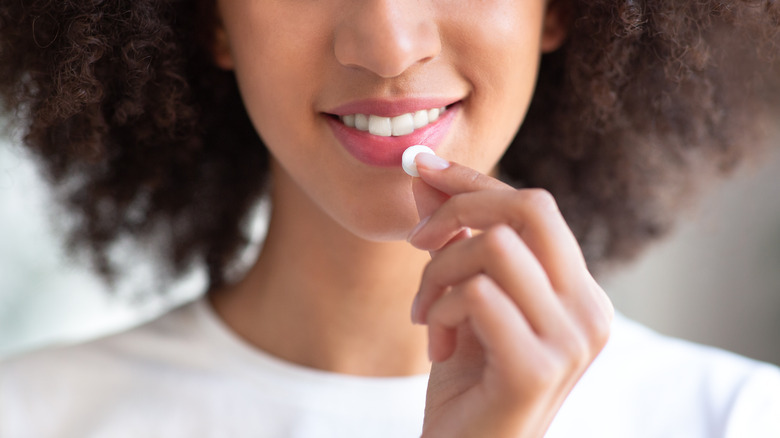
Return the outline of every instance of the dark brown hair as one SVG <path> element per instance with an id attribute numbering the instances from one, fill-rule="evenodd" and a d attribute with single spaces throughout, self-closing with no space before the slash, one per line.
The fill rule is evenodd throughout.
<path id="1" fill-rule="evenodd" d="M 49 181 L 76 220 L 69 241 L 90 251 L 97 270 L 110 279 L 114 271 L 107 251 L 119 240 L 126 238 L 152 242 L 174 275 L 195 263 L 204 263 L 214 288 L 224 281 L 226 268 L 247 243 L 243 227 L 252 206 L 263 193 L 269 156 L 246 116 L 233 75 L 213 67 L 207 52 L 213 21 L 213 0 L 188 1 L 178 0 L 9 0 L 0 5 L 0 101 L 26 144 L 42 164 Z M 538 87 L 525 122 L 500 165 L 503 176 L 521 185 L 547 188 L 554 194 L 592 264 L 628 259 L 671 227 L 674 204 L 687 194 L 700 173 L 728 171 L 755 146 L 759 115 L 772 100 L 776 73 L 770 61 L 778 54 L 780 6 L 773 1 L 565 0 L 557 3 L 570 11 L 571 33 L 563 48 L 543 58 Z"/>

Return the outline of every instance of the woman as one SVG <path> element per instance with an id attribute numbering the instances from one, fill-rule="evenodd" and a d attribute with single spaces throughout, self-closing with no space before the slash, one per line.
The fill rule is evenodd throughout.
<path id="1" fill-rule="evenodd" d="M 777 368 L 659 337 L 620 317 L 613 323 L 613 307 L 588 270 L 629 256 L 668 228 L 671 216 L 658 211 L 694 179 L 682 176 L 705 160 L 709 166 L 728 168 L 742 152 L 758 88 L 743 88 L 740 74 L 716 63 L 728 55 L 759 65 L 767 54 L 747 56 L 738 42 L 772 48 L 778 11 L 775 5 L 643 2 L 492 1 L 484 2 L 226 0 L 187 2 L 146 0 L 127 5 L 108 2 L 39 2 L 2 6 L 2 95 L 24 124 L 26 144 L 36 151 L 80 222 L 73 237 L 91 250 L 98 270 L 110 280 L 116 273 L 107 254 L 114 242 L 125 236 L 152 241 L 175 273 L 202 261 L 212 281 L 206 297 L 138 329 L 83 345 L 39 352 L 9 362 L 0 367 L 0 431 L 5 436 L 404 436 L 706 436 L 777 432 L 779 375 Z M 228 281 L 231 262 L 244 243 L 240 225 L 267 185 L 272 206 L 267 236 L 255 264 L 238 280 Z M 427 144 L 438 154 L 417 156 L 421 178 L 412 179 L 400 169 L 400 153 L 412 144 Z M 718 40 L 723 25 L 745 37 Z"/>

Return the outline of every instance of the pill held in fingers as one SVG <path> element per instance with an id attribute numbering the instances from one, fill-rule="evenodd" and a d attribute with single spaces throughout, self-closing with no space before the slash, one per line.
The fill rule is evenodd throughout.
<path id="1" fill-rule="evenodd" d="M 415 160 L 417 156 L 422 153 L 430 154 L 436 156 L 435 152 L 430 147 L 423 145 L 415 145 L 407 148 L 402 155 L 402 168 L 407 174 L 413 177 L 420 177 Z"/>

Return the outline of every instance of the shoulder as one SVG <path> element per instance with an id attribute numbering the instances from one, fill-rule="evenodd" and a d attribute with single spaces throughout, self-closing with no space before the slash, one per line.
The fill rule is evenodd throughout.
<path id="1" fill-rule="evenodd" d="M 613 326 L 613 334 L 602 356 L 604 365 L 608 367 L 620 364 L 622 369 L 611 370 L 633 376 L 640 372 L 648 378 L 664 376 L 671 382 L 678 380 L 693 383 L 710 383 L 723 382 L 737 383 L 757 369 L 766 368 L 777 369 L 773 366 L 720 349 L 660 334 L 618 313 Z"/>
<path id="2" fill-rule="evenodd" d="M 600 427 L 610 430 L 598 436 L 618 436 L 622 433 L 631 432 L 627 436 L 701 437 L 722 436 L 769 436 L 766 431 L 780 435 L 780 369 L 773 365 L 753 360 L 719 349 L 661 335 L 618 314 L 613 327 L 613 334 L 608 344 L 571 394 L 569 410 L 578 409 L 591 419 L 579 418 L 580 422 L 598 419 L 605 423 Z"/>
<path id="3" fill-rule="evenodd" d="M 71 345 L 58 345 L 17 355 L 0 361 L 0 382 L 7 382 L 10 376 L 17 382 L 30 378 L 40 379 L 49 376 L 66 375 L 72 373 L 84 373 L 90 368 L 106 370 L 105 365 L 116 366 L 131 362 L 160 363 L 176 361 L 183 347 L 197 347 L 198 329 L 196 311 L 197 303 L 188 303 L 150 321 L 118 333 L 108 335 L 89 341 Z"/>
<path id="4" fill-rule="evenodd" d="M 198 354 L 198 350 L 204 348 L 198 340 L 193 304 L 187 304 L 155 320 L 123 332 L 80 344 L 52 347 L 27 353 L 0 361 L 0 437 L 10 430 L 29 430 L 30 422 L 40 418 L 48 418 L 46 423 L 63 425 L 88 412 L 132 394 L 139 394 L 152 388 L 158 391 L 174 371 L 185 377 L 188 371 L 206 366 L 205 354 Z M 54 436 L 43 430 L 36 436 Z"/>
<path id="5" fill-rule="evenodd" d="M 780 371 L 774 366 L 762 366 L 756 368 L 743 380 L 730 405 L 728 420 L 725 426 L 725 436 L 734 438 L 745 436 L 757 437 L 768 436 L 780 436 Z"/>
<path id="6" fill-rule="evenodd" d="M 195 325 L 194 309 L 195 303 L 188 303 L 172 310 L 152 320 L 116 333 L 104 335 L 96 339 L 72 344 L 55 345 L 44 348 L 23 353 L 0 361 L 0 370 L 7 372 L 11 370 L 21 371 L 26 369 L 52 366 L 54 362 L 61 364 L 87 359 L 102 360 L 109 360 L 113 358 L 120 358 L 126 354 L 136 354 L 139 343 L 144 345 L 143 351 L 149 351 L 149 342 L 161 348 L 165 344 L 180 343 L 190 336 L 191 326 Z"/>

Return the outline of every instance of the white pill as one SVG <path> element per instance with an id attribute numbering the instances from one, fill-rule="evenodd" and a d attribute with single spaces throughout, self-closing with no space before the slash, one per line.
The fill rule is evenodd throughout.
<path id="1" fill-rule="evenodd" d="M 430 147 L 423 145 L 415 145 L 407 148 L 402 155 L 402 169 L 408 174 L 413 177 L 420 177 L 415 160 L 418 154 L 425 153 L 435 155 L 435 152 Z"/>

